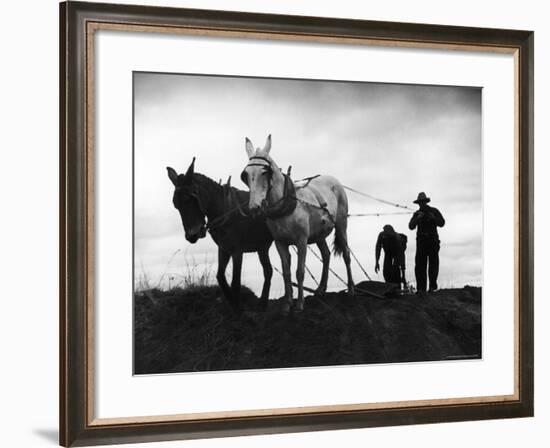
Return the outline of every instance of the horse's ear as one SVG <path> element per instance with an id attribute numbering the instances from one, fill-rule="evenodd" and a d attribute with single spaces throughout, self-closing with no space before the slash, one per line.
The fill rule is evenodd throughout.
<path id="1" fill-rule="evenodd" d="M 168 176 L 174 185 L 175 187 L 176 185 L 176 184 L 178 176 L 177 172 L 172 168 L 171 167 L 167 167 Z"/>
<path id="2" fill-rule="evenodd" d="M 231 185 L 231 175 L 230 175 L 227 180 L 227 183 L 226 183 L 229 188 Z"/>
<path id="3" fill-rule="evenodd" d="M 245 141 L 245 147 L 249 160 L 255 153 L 255 151 L 252 142 L 246 136 Z"/>
<path id="4" fill-rule="evenodd" d="M 272 139 L 271 138 L 271 133 L 267 138 L 263 151 L 268 155 L 271 149 L 271 143 Z"/>
<path id="5" fill-rule="evenodd" d="M 194 170 L 195 158 L 194 156 L 193 159 L 185 175 L 186 177 L 194 174 Z"/>

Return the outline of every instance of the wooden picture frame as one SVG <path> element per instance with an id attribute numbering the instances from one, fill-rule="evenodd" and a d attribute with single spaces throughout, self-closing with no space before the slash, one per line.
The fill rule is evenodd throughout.
<path id="1" fill-rule="evenodd" d="M 533 114 L 533 32 L 310 17 L 74 2 L 60 4 L 60 366 L 60 445 L 74 446 L 292 432 L 533 416 L 534 377 L 533 364 Z M 94 238 L 93 127 L 94 105 L 90 90 L 93 61 L 93 34 L 98 29 L 129 30 L 140 33 L 151 32 L 233 36 L 255 39 L 280 39 L 428 48 L 502 52 L 514 55 L 516 63 L 516 312 L 515 333 L 516 363 L 515 367 L 516 389 L 514 396 L 440 400 L 429 402 L 403 402 L 386 405 L 355 405 L 254 412 L 233 412 L 196 418 L 192 416 L 123 418 L 105 421 L 94 419 L 93 385 L 93 250 Z"/>

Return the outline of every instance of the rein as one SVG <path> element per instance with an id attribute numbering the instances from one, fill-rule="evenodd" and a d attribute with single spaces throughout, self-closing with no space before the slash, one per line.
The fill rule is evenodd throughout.
<path id="1" fill-rule="evenodd" d="M 196 187 L 190 189 L 189 196 L 193 198 L 196 201 L 200 211 L 204 216 L 207 222 L 200 227 L 203 232 L 215 230 L 227 224 L 231 215 L 237 211 L 242 215 L 246 216 L 242 209 L 245 205 L 247 201 L 240 203 L 235 199 L 236 205 L 227 210 L 222 214 L 213 219 L 208 219 L 207 210 L 202 201 L 197 187 Z M 226 209 L 225 199 L 228 193 L 232 193 L 230 186 L 224 184 L 224 204 L 223 209 Z M 175 192 L 181 192 L 185 187 L 179 186 L 175 188 Z"/>
<path id="2" fill-rule="evenodd" d="M 205 227 L 207 231 L 215 230 L 227 224 L 231 215 L 237 211 L 243 216 L 248 216 L 243 212 L 242 207 L 246 205 L 246 200 L 241 203 L 238 202 L 234 192 L 228 184 L 223 186 L 224 192 L 224 209 L 226 208 L 226 204 L 225 204 L 227 196 L 231 196 L 232 199 L 235 198 L 236 205 L 230 208 L 221 215 L 213 219 L 208 221 Z"/>
<path id="3" fill-rule="evenodd" d="M 205 226 L 206 230 L 211 231 L 223 226 L 227 223 L 230 215 L 237 211 L 241 211 L 244 204 L 245 206 L 246 200 L 242 204 L 238 204 L 223 214 L 217 217 L 213 220 L 208 220 Z"/>

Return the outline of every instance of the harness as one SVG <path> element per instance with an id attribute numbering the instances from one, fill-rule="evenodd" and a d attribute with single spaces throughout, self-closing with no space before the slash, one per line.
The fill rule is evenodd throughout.
<path id="1" fill-rule="evenodd" d="M 295 192 L 295 187 L 289 175 L 283 174 L 284 180 L 283 196 L 277 201 L 266 209 L 265 213 L 267 218 L 274 219 L 287 216 L 293 213 L 296 208 L 298 199 Z"/>
<path id="2" fill-rule="evenodd" d="M 196 186 L 191 187 L 183 185 L 175 187 L 175 193 L 179 193 L 183 191 L 190 197 L 196 201 L 200 211 L 205 217 L 205 223 L 201 227 L 201 232 L 216 230 L 228 223 L 234 213 L 238 211 L 242 216 L 246 216 L 242 208 L 245 204 L 246 201 L 241 204 L 236 197 L 235 193 L 228 184 L 223 184 L 224 196 L 224 202 L 223 209 L 226 210 L 223 214 L 211 220 L 208 219 L 205 206 L 202 202 Z"/>
<path id="3" fill-rule="evenodd" d="M 324 211 L 334 224 L 334 218 L 327 208 L 327 204 L 318 192 L 314 189 L 313 192 L 319 204 L 313 204 L 296 196 L 296 187 L 290 177 L 290 166 L 287 174 L 282 173 L 284 180 L 283 196 L 273 204 L 268 207 L 265 211 L 265 217 L 272 219 L 280 218 L 292 214 L 296 208 L 298 202 Z M 264 171 L 268 174 L 268 187 L 267 194 L 268 196 L 272 188 L 272 182 L 273 168 L 269 159 L 263 156 L 252 156 L 249 160 L 257 159 L 267 163 L 262 163 L 252 162 L 247 165 L 241 174 L 241 179 L 248 187 L 248 174 L 245 169 L 252 166 L 263 167 Z M 303 179 L 307 183 L 297 188 L 304 188 L 308 186 L 310 181 L 320 176 L 316 175 Z"/>
<path id="4" fill-rule="evenodd" d="M 246 216 L 242 210 L 242 206 L 245 204 L 240 204 L 237 199 L 235 193 L 229 184 L 224 184 L 222 188 L 223 188 L 223 209 L 226 210 L 223 214 L 219 216 L 212 220 L 208 220 L 206 227 L 207 230 L 212 231 L 224 226 L 229 222 L 233 214 L 238 211 L 242 216 Z M 232 205 L 235 203 L 237 205 Z"/>
<path id="5" fill-rule="evenodd" d="M 206 215 L 206 210 L 200 199 L 199 195 L 198 194 L 198 190 L 196 186 L 192 187 L 190 187 L 186 185 L 175 186 L 175 193 L 185 192 L 186 194 L 188 191 L 188 196 L 194 198 L 196 201 L 198 205 L 199 209 L 203 215 Z"/>
<path id="6" fill-rule="evenodd" d="M 267 207 L 265 211 L 265 215 L 267 218 L 274 219 L 287 216 L 293 213 L 296 207 L 298 199 L 296 197 L 294 184 L 291 179 L 289 174 L 282 174 L 284 179 L 283 196 L 273 204 Z M 263 167 L 264 172 L 268 175 L 268 186 L 266 196 L 268 196 L 272 189 L 272 185 L 273 169 L 271 161 L 267 157 L 261 156 L 252 156 L 249 160 L 251 161 L 257 159 L 266 163 L 249 162 L 241 174 L 241 179 L 248 187 L 248 173 L 246 172 L 246 168 L 253 166 Z"/>
<path id="7" fill-rule="evenodd" d="M 248 186 L 248 173 L 246 172 L 246 168 L 253 166 L 263 167 L 265 172 L 267 173 L 270 179 L 268 186 L 268 194 L 271 188 L 271 178 L 273 173 L 273 169 L 271 163 L 271 162 L 268 158 L 261 156 L 252 156 L 249 160 L 257 159 L 265 161 L 267 164 L 253 162 L 251 163 L 249 162 L 244 169 L 241 174 L 241 178 L 242 182 Z"/>

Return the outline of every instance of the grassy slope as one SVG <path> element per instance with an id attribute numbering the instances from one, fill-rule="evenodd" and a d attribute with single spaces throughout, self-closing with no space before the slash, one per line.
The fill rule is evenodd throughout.
<path id="1" fill-rule="evenodd" d="M 289 367 L 439 360 L 465 357 L 479 358 L 481 354 L 481 288 L 448 289 L 424 296 L 404 296 L 380 299 L 364 296 L 348 297 L 342 293 L 330 293 L 321 298 L 311 296 L 307 298 L 305 312 L 281 316 L 278 301 L 271 301 L 267 312 L 251 311 L 237 317 L 222 299 L 218 287 L 210 286 L 165 292 L 156 291 L 148 296 L 138 294 L 135 298 L 135 373 L 149 373 Z M 372 282 L 363 282 L 359 287 L 384 293 L 385 285 Z M 254 308 L 257 298 L 246 289 L 242 294 L 250 309 Z"/>

